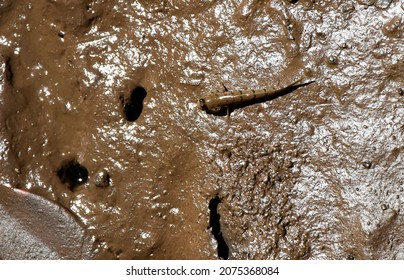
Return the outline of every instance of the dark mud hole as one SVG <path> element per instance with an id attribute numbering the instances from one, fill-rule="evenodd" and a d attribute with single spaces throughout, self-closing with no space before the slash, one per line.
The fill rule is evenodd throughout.
<path id="1" fill-rule="evenodd" d="M 44 1 L 0 1 L 0 182 L 4 187 L 21 188 L 42 196 L 68 209 L 101 246 L 115 259 L 404 259 L 404 220 L 403 216 L 404 178 L 404 89 L 403 2 L 394 0 L 358 1 L 281 1 L 237 0 L 229 1 L 116 1 L 64 0 Z M 304 72 L 314 78 L 315 82 L 274 99 L 235 109 L 230 117 L 209 115 L 197 109 L 195 101 L 224 83 L 230 90 L 282 85 Z"/>

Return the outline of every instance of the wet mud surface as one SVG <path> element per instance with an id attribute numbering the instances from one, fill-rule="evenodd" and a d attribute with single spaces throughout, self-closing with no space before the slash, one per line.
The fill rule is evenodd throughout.
<path id="1" fill-rule="evenodd" d="M 404 87 L 403 2 L 398 0 L 292 1 L 275 0 L 175 1 L 0 0 L 0 187 L 22 189 L 52 202 L 68 211 L 98 248 L 89 250 L 108 250 L 106 258 L 133 259 L 404 259 Z M 205 113 L 197 108 L 197 101 L 211 91 L 222 88 L 221 82 L 230 90 L 280 88 L 303 75 L 310 77 L 314 82 L 276 98 L 233 108 L 230 116 Z M 21 249 L 16 241 L 5 247 L 4 237 L 0 237 L 0 258 L 19 258 L 18 254 L 6 253 Z M 7 197 L 1 197 L 0 211 L 19 213 L 8 204 Z M 91 258 L 92 253 L 80 253 L 82 258 Z"/>

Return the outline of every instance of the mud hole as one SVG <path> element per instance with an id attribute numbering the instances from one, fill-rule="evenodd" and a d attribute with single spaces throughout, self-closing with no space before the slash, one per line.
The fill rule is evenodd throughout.
<path id="1" fill-rule="evenodd" d="M 0 2 L 0 183 L 2 188 L 19 188 L 41 196 L 70 211 L 99 247 L 109 251 L 108 259 L 404 259 L 404 88 L 403 1 L 393 0 L 308 1 L 259 0 L 193 1 L 4 0 Z M 279 87 L 300 75 L 309 75 L 315 82 L 273 99 L 234 109 L 229 117 L 207 114 L 197 108 L 196 101 L 210 91 L 221 88 L 221 82 L 230 90 Z M 9 249 L 0 253 L 0 258 L 10 258 Z M 13 243 L 13 250 L 20 250 L 18 243 Z"/>

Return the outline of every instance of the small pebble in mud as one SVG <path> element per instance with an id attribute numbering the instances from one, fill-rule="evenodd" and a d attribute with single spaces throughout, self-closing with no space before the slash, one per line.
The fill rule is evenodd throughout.
<path id="1" fill-rule="evenodd" d="M 68 185 L 71 190 L 73 190 L 78 186 L 87 182 L 88 180 L 88 170 L 75 159 L 70 159 L 72 160 L 67 160 L 62 163 L 60 167 L 57 171 L 57 175 L 63 183 Z"/>
<path id="2" fill-rule="evenodd" d="M 103 171 L 99 171 L 96 175 L 94 181 L 95 186 L 102 188 L 104 188 L 110 186 L 111 182 L 109 173 L 105 170 L 101 170 Z"/>
<path id="3" fill-rule="evenodd" d="M 260 152 L 259 155 L 261 157 L 265 157 L 269 155 L 270 153 L 270 151 L 268 150 L 264 150 Z"/>
<path id="4" fill-rule="evenodd" d="M 335 55 L 331 55 L 327 57 L 327 63 L 330 65 L 336 65 L 338 63 L 338 59 L 337 58 Z"/>
<path id="5" fill-rule="evenodd" d="M 382 210 L 384 211 L 388 209 L 388 205 L 384 204 L 382 204 L 381 207 Z"/>
<path id="6" fill-rule="evenodd" d="M 366 161 L 362 163 L 363 167 L 367 169 L 370 169 L 372 167 L 372 163 L 370 161 Z"/>

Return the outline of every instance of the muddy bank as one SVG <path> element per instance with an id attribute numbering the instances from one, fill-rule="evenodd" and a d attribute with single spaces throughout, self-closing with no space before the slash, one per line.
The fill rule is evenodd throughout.
<path id="1" fill-rule="evenodd" d="M 41 196 L 69 210 L 90 235 L 116 259 L 403 259 L 404 134 L 403 57 L 403 5 L 401 1 L 263 1 L 253 0 L 205 1 L 201 3 L 190 1 L 115 1 L 53 0 L 27 1 L 18 0 L 0 2 L 0 183 L 5 187 L 20 188 Z M 197 100 L 224 84 L 229 90 L 280 87 L 306 74 L 315 82 L 278 97 L 232 110 L 230 117 L 205 113 L 197 108 Z"/>

